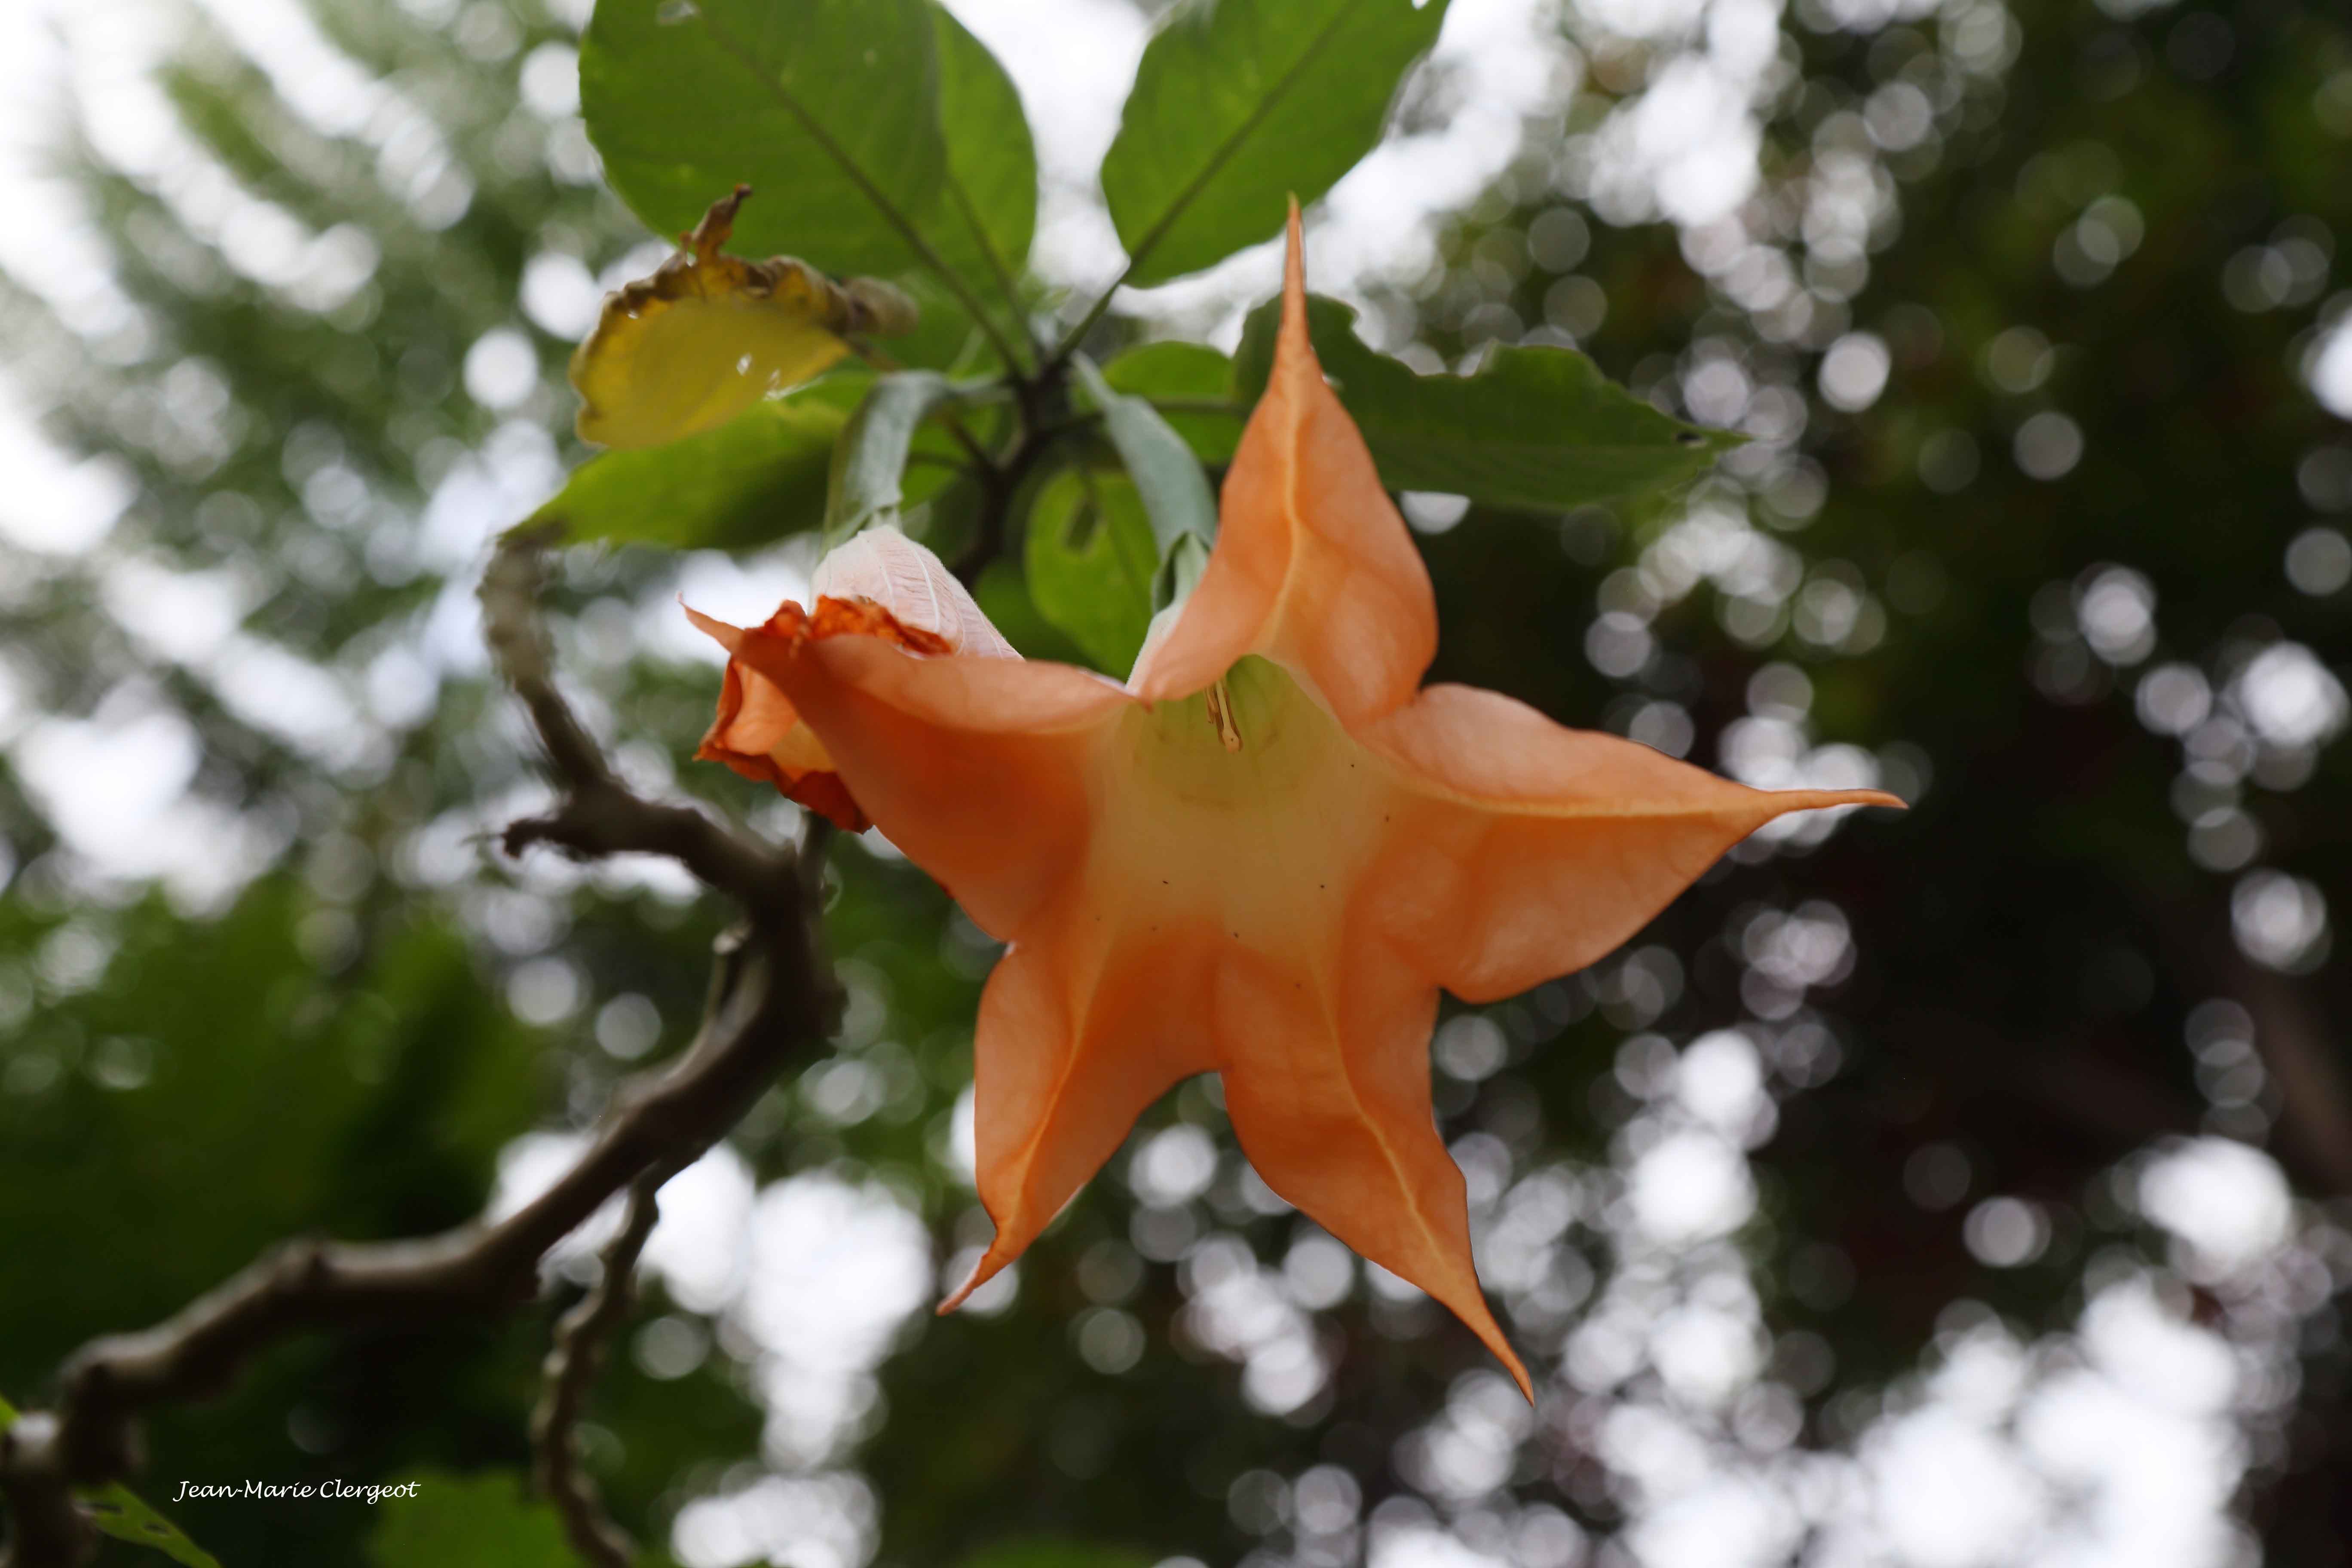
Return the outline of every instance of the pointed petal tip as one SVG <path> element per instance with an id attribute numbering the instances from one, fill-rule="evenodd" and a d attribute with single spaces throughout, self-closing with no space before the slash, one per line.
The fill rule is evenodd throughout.
<path id="1" fill-rule="evenodd" d="M 739 647 L 745 635 L 743 629 L 703 614 L 686 603 L 681 594 L 677 601 L 690 623 L 732 653 Z"/>
<path id="2" fill-rule="evenodd" d="M 1537 1402 L 1531 1377 L 1525 1365 L 1512 1347 L 1481 1296 L 1476 1317 L 1457 1310 L 1457 1314 L 1503 1366 L 1531 1406 Z"/>
<path id="3" fill-rule="evenodd" d="M 1286 242 L 1283 291 L 1283 303 L 1280 335 L 1285 346 L 1312 352 L 1308 344 L 1303 254 L 1303 226 L 1299 204 L 1294 195 L 1289 202 L 1286 230 Z"/>
<path id="4" fill-rule="evenodd" d="M 1874 789 L 1824 792 L 1831 796 L 1822 804 L 1832 805 L 1869 805 L 1907 810 L 1910 804 L 1887 791 Z"/>
<path id="5" fill-rule="evenodd" d="M 955 1311 L 978 1289 L 999 1273 L 1012 1259 L 1008 1257 L 1000 1257 L 996 1246 L 992 1243 L 962 1284 L 951 1292 L 935 1310 L 935 1315 L 943 1317 Z"/>
<path id="6" fill-rule="evenodd" d="M 1844 806 L 1877 806 L 1906 810 L 1909 808 L 1908 802 L 1886 791 L 1873 788 L 1839 790 L 1799 789 L 1761 791 L 1775 816 L 1796 811 L 1816 810 Z"/>

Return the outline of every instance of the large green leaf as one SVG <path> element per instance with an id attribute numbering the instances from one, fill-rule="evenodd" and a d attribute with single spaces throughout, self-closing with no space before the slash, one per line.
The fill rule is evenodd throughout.
<path id="1" fill-rule="evenodd" d="M 1067 634 L 1039 612 L 1031 591 L 1024 563 L 1000 556 L 988 563 L 972 587 L 973 597 L 990 621 L 1024 658 L 1070 664 L 1087 664 L 1088 656 Z"/>
<path id="2" fill-rule="evenodd" d="M 832 274 L 899 272 L 939 254 L 961 220 L 943 196 L 949 160 L 940 123 L 940 73 L 931 8 L 919 0 L 599 0 L 580 53 L 582 109 L 614 190 L 656 231 L 672 235 L 693 226 L 709 203 L 744 182 L 758 194 L 737 222 L 735 246 L 742 254 L 798 253 Z"/>
<path id="3" fill-rule="evenodd" d="M 892 521 L 909 499 L 906 472 L 919 428 L 935 412 L 961 395 L 958 385 L 936 372 L 907 371 L 877 377 L 850 419 L 834 449 L 824 521 L 826 543 L 835 545 L 871 522 Z"/>
<path id="4" fill-rule="evenodd" d="M 1118 678 L 1127 675 L 1139 651 L 1153 612 L 1153 581 L 1161 554 L 1139 488 L 1124 474 L 1067 468 L 1040 487 L 1028 516 L 1024 557 L 1030 595 L 1039 613 L 1078 645 L 1096 667 Z"/>
<path id="5" fill-rule="evenodd" d="M 888 356 L 901 367 L 940 370 L 963 380 L 997 374 L 1008 367 L 995 342 L 975 321 L 971 306 L 930 273 L 908 273 L 898 280 L 898 286 L 917 301 L 921 316 L 911 331 L 885 344 Z M 1002 321 L 1006 312 L 991 310 L 991 319 Z M 976 275 L 981 263 L 975 258 L 971 265 Z"/>
<path id="6" fill-rule="evenodd" d="M 121 1484 L 116 1482 L 101 1488 L 78 1489 L 75 1495 L 98 1529 L 109 1536 L 159 1552 L 186 1568 L 222 1568 L 217 1560 L 191 1542 L 183 1531 Z M 18 1413 L 5 1399 L 0 1399 L 0 1433 L 14 1424 Z"/>
<path id="7" fill-rule="evenodd" d="M 1150 399 L 1202 463 L 1228 464 L 1237 447 L 1248 408 L 1232 399 L 1233 369 L 1229 358 L 1213 347 L 1171 339 L 1145 344 L 1121 353 L 1102 366 L 1104 379 L 1113 390 Z"/>
<path id="8" fill-rule="evenodd" d="M 1114 224 L 1133 261 L 1127 281 L 1145 286 L 1204 268 L 1279 230 L 1288 195 L 1307 203 L 1321 195 L 1376 143 L 1402 72 L 1436 37 L 1448 0 L 1191 0 L 1173 14 L 1145 50 L 1117 136 L 1104 161 L 1100 176 Z"/>
<path id="9" fill-rule="evenodd" d="M 1008 296 L 1024 268 L 1033 237 L 1038 193 L 1038 173 L 1032 134 L 1014 85 L 994 57 L 942 7 L 934 5 L 940 79 L 940 119 L 945 140 L 950 182 L 947 197 L 955 206 L 963 229 L 946 244 L 949 256 L 961 266 L 968 250 L 977 257 L 977 278 L 992 279 Z"/>
<path id="10" fill-rule="evenodd" d="M 790 398 L 763 401 L 716 429 L 658 447 L 608 452 L 575 468 L 561 491 L 532 515 L 525 526 L 556 524 L 571 541 L 657 544 L 677 548 L 752 548 L 822 522 L 834 447 L 849 417 L 848 406 L 834 383 Z M 862 375 L 840 384 L 865 385 Z"/>
<path id="11" fill-rule="evenodd" d="M 1310 334 L 1322 366 L 1360 426 L 1389 489 L 1454 492 L 1488 505 L 1535 510 L 1562 509 L 1669 486 L 1695 478 L 1739 438 L 1674 420 L 1611 382 L 1581 353 L 1549 346 L 1499 347 L 1472 374 L 1424 374 L 1367 346 L 1353 331 L 1355 311 L 1339 301 L 1309 297 Z M 1270 375 L 1278 300 L 1253 311 L 1234 364 L 1235 399 L 1254 405 Z"/>
<path id="12" fill-rule="evenodd" d="M 1149 516 L 1151 533 L 1162 556 L 1171 550 L 1187 534 L 1205 544 L 1214 541 L 1217 520 L 1216 504 L 1198 461 L 1187 443 L 1144 398 L 1115 391 L 1090 360 L 1078 354 L 1073 366 L 1087 395 L 1103 413 L 1106 433 L 1125 465 Z"/>
<path id="13" fill-rule="evenodd" d="M 526 1500 L 520 1477 L 497 1470 L 467 1477 L 426 1469 L 399 1479 L 416 1482 L 415 1497 L 379 1503 L 382 1516 L 369 1544 L 371 1568 L 577 1568 L 554 1511 L 545 1504 Z"/>

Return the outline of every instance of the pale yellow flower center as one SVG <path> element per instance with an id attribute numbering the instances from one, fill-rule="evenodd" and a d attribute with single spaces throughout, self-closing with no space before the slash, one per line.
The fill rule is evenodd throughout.
<path id="1" fill-rule="evenodd" d="M 1187 699 L 1136 708 L 1115 727 L 1099 779 L 1105 796 L 1086 877 L 1117 926 L 1141 936 L 1139 926 L 1216 931 L 1259 952 L 1303 957 L 1323 952 L 1336 934 L 1334 921 L 1400 801 L 1391 769 L 1361 747 L 1282 669 L 1261 658 L 1240 659 L 1213 688 Z"/>

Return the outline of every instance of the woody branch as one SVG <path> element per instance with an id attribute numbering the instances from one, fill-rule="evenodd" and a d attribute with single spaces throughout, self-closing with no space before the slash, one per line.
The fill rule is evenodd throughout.
<path id="1" fill-rule="evenodd" d="M 222 1390 L 253 1356 L 292 1334 L 390 1320 L 413 1324 L 514 1309 L 535 1292 L 540 1258 L 614 1195 L 650 1172 L 669 1173 L 693 1161 L 741 1117 L 789 1058 L 823 1042 L 837 1022 L 838 993 L 821 957 L 815 907 L 825 826 L 818 822 L 796 851 L 782 851 L 722 826 L 695 808 L 648 801 L 625 787 L 555 685 L 538 610 L 541 540 L 510 538 L 499 549 L 482 586 L 487 636 L 502 671 L 528 707 L 562 797 L 553 811 L 510 826 L 503 838 L 509 854 L 543 843 L 584 858 L 633 851 L 667 855 L 742 907 L 744 920 L 720 938 L 704 1016 L 695 1040 L 676 1062 L 621 1086 L 578 1162 L 539 1195 L 502 1219 L 479 1218 L 441 1236 L 372 1245 L 291 1238 L 158 1326 L 91 1341 L 63 1364 L 51 1408 L 26 1412 L 0 1439 L 0 1484 L 14 1526 L 0 1568 L 75 1568 L 90 1558 L 96 1537 L 72 1493 L 127 1477 L 140 1466 L 139 1419 L 148 1409 Z"/>
<path id="2" fill-rule="evenodd" d="M 600 1274 L 594 1288 L 559 1322 L 545 1366 L 545 1385 L 532 1421 L 535 1485 L 555 1507 L 574 1551 L 595 1568 L 628 1568 L 635 1557 L 634 1543 L 604 1510 L 595 1483 L 581 1465 L 579 1424 L 612 1336 L 625 1318 L 633 1300 L 632 1274 L 658 1218 L 657 1191 L 670 1172 L 658 1165 L 633 1181 L 622 1226 L 600 1255 Z"/>

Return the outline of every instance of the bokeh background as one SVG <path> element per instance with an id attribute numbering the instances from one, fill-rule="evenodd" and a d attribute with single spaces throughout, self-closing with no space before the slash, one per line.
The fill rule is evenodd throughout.
<path id="1" fill-rule="evenodd" d="M 948 1566 L 1018 1536 L 1121 1548 L 1139 1564 L 1416 1568 L 2336 1564 L 2352 1539 L 2352 1419 L 2341 1307 L 2352 1277 L 2352 987 L 2335 929 L 2352 896 L 2352 19 L 2325 0 L 1456 0 L 1382 147 L 1309 216 L 1316 287 L 1357 300 L 1375 343 L 1435 370 L 1504 341 L 1573 343 L 1663 408 L 1752 437 L 1692 493 L 1644 508 L 1530 518 L 1407 498 L 1442 600 L 1441 677 L 1475 681 L 1764 785 L 1883 784 L 1912 812 L 1804 819 L 1759 834 L 1612 960 L 1502 1006 L 1448 1010 L 1433 1044 L 1439 1110 L 1471 1187 L 1482 1270 L 1542 1386 L 1533 1411 L 1448 1317 L 1290 1212 L 1242 1163 L 1206 1080 L 1179 1089 L 1023 1263 L 952 1320 L 927 1310 L 989 1233 L 970 1188 L 970 1026 L 990 944 L 877 840 L 840 846 L 829 926 L 851 1001 L 840 1037 L 667 1192 L 648 1293 L 595 1405 L 591 1458 L 623 1519 L 683 1568 Z M 578 460 L 562 362 L 609 289 L 664 252 L 604 190 L 576 110 L 580 0 L 33 0 L 0 16 L 0 1392 L 23 1404 L 81 1338 L 158 1319 L 289 1230 L 385 1237 L 443 1226 L 548 1179 L 620 1078 L 684 1043 L 719 913 L 666 865 L 502 861 L 485 835 L 544 800 L 522 724 L 489 682 L 470 593 L 488 544 Z M 541 1303 L 511 1322 L 289 1345 L 226 1397 L 156 1421 L 149 1495 L 191 1481 L 456 1476 L 517 1469 L 546 1328 L 583 1280 L 591 1235 L 556 1258 Z M 709 712 L 717 670 L 674 602 L 754 619 L 806 580 L 808 551 L 745 557 L 573 552 L 554 605 L 564 672 L 633 776 L 790 833 L 795 810 L 687 757 Z M 1090 181 L 1153 14 L 1125 0 L 953 0 L 1014 74 L 1042 141 L 1041 309 L 1080 307 L 1120 259 Z M 214 1502 L 171 1510 L 230 1565 L 410 1562 L 364 1507 Z M 1121 304 L 1105 338 L 1231 337 L 1275 276 L 1269 250 Z M 998 581 L 1015 639 L 1055 651 Z"/>

